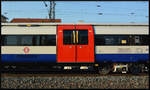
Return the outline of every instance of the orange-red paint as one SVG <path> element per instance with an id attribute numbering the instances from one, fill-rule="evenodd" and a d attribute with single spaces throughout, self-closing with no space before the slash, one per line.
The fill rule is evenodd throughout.
<path id="1" fill-rule="evenodd" d="M 64 62 L 69 63 L 69 62 L 73 63 L 86 62 L 84 63 L 90 62 L 94 62 L 94 33 L 93 29 L 91 25 L 58 25 L 57 30 L 57 62 Z M 76 39 L 76 44 L 72 45 L 63 45 L 63 30 L 72 30 L 76 31 L 83 30 L 88 30 L 88 45 L 79 45 L 78 46 L 77 41 Z M 77 36 L 75 34 L 75 36 L 77 40 Z"/>
<path id="2" fill-rule="evenodd" d="M 94 33 L 93 29 L 91 25 L 76 25 L 76 30 L 88 30 L 88 45 L 77 45 L 77 62 L 94 62 Z"/>
<path id="3" fill-rule="evenodd" d="M 57 62 L 75 62 L 75 45 L 63 45 L 63 32 L 64 28 L 66 30 L 71 30 L 75 29 L 75 26 L 73 25 L 59 25 L 57 29 Z"/>

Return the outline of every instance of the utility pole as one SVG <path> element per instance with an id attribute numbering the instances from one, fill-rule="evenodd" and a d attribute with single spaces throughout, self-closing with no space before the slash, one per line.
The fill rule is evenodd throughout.
<path id="1" fill-rule="evenodd" d="M 52 2 L 50 0 L 50 4 L 49 15 L 49 19 L 51 19 L 52 15 L 51 11 L 52 13 Z"/>
<path id="2" fill-rule="evenodd" d="M 50 5 L 49 14 L 49 19 L 55 19 L 55 4 L 56 6 L 55 1 L 50 1 Z"/>
<path id="3" fill-rule="evenodd" d="M 55 4 L 56 6 L 55 1 L 51 1 L 53 2 L 53 18 L 51 19 L 55 19 Z"/>

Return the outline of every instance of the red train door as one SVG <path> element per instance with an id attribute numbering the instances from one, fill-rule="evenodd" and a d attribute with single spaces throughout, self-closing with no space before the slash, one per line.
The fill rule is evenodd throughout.
<path id="1" fill-rule="evenodd" d="M 57 28 L 57 62 L 75 62 L 75 55 L 76 57 L 75 53 L 76 55 L 75 50 L 76 50 L 75 47 L 75 33 L 74 29 L 75 31 L 75 26 L 73 25 L 59 25 Z"/>
<path id="2" fill-rule="evenodd" d="M 94 62 L 94 34 L 93 29 L 91 25 L 59 25 L 57 31 L 57 61 L 60 62 L 87 62 L 85 63 L 90 62 Z"/>
<path id="3" fill-rule="evenodd" d="M 94 62 L 94 34 L 93 29 L 91 25 L 76 25 L 76 38 L 77 48 L 76 52 L 77 54 L 77 62 Z"/>

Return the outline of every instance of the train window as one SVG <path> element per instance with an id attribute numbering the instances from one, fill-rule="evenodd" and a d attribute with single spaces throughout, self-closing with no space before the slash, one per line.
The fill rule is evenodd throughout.
<path id="1" fill-rule="evenodd" d="M 45 36 L 39 36 L 41 37 L 40 40 L 40 45 L 46 45 L 48 43 L 46 42 L 47 40 L 46 41 L 47 37 Z"/>
<path id="2" fill-rule="evenodd" d="M 88 45 L 88 30 L 79 30 L 78 33 L 78 44 L 81 45 Z"/>
<path id="3" fill-rule="evenodd" d="M 128 39 L 129 41 L 129 45 L 135 45 L 134 40 L 135 42 L 134 37 L 133 35 L 129 35 Z"/>
<path id="4" fill-rule="evenodd" d="M 149 41 L 148 35 L 95 35 L 95 44 L 98 45 L 148 45 Z"/>
<path id="5" fill-rule="evenodd" d="M 4 44 L 5 36 L 3 34 L 1 37 L 1 46 L 5 45 Z"/>
<path id="6" fill-rule="evenodd" d="M 104 44 L 107 45 L 117 45 L 118 43 L 117 37 L 115 36 L 104 36 Z"/>
<path id="7" fill-rule="evenodd" d="M 117 36 L 118 38 L 118 44 L 121 45 L 128 45 L 129 44 L 128 40 L 128 36 L 127 35 L 123 35 L 121 36 Z"/>
<path id="8" fill-rule="evenodd" d="M 140 36 L 134 36 L 135 44 L 136 45 L 140 45 L 141 41 L 140 43 Z"/>
<path id="9" fill-rule="evenodd" d="M 56 46 L 56 35 L 6 35 L 4 36 L 3 34 L 2 43 L 3 41 L 2 45 L 7 46 L 41 46 L 39 45 L 46 46 Z"/>
<path id="10" fill-rule="evenodd" d="M 95 38 L 95 44 L 98 45 L 120 45 L 122 41 L 123 40 L 125 40 L 119 37 L 120 36 L 110 35 L 96 35 Z"/>
<path id="11" fill-rule="evenodd" d="M 66 45 L 73 45 L 73 30 L 63 30 L 63 44 Z"/>
<path id="12" fill-rule="evenodd" d="M 47 39 L 48 41 L 47 40 L 48 45 L 56 46 L 56 35 L 49 35 Z"/>
<path id="13" fill-rule="evenodd" d="M 149 40 L 148 35 L 130 35 L 129 38 L 129 42 L 130 44 L 128 45 L 149 45 Z"/>
<path id="14" fill-rule="evenodd" d="M 8 45 L 8 46 L 12 45 L 13 46 L 18 44 L 17 36 L 13 36 L 9 35 L 11 36 L 5 36 L 4 40 L 2 41 L 4 41 L 4 45 Z"/>
<path id="15" fill-rule="evenodd" d="M 36 37 L 35 41 L 35 45 L 39 46 L 41 42 L 40 41 L 41 38 L 39 34 L 38 36 L 34 36 Z"/>
<path id="16" fill-rule="evenodd" d="M 21 46 L 29 46 L 33 45 L 34 40 L 33 42 L 33 36 L 19 36 L 21 39 L 21 43 L 20 41 Z"/>
<path id="17" fill-rule="evenodd" d="M 149 36 L 147 35 L 143 35 L 141 38 L 141 44 L 144 45 L 149 45 Z"/>
<path id="18" fill-rule="evenodd" d="M 95 45 L 104 45 L 105 43 L 105 41 L 104 36 L 100 35 L 95 35 Z"/>
<path id="19" fill-rule="evenodd" d="M 127 45 L 128 43 L 128 36 L 114 35 L 96 35 L 95 38 L 95 44 L 98 45 Z"/>
<path id="20" fill-rule="evenodd" d="M 41 44 L 39 45 L 46 46 L 56 46 L 56 35 L 42 35 L 40 39 Z"/>

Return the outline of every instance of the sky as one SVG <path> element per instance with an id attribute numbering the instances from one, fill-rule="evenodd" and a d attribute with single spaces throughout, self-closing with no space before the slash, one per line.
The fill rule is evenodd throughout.
<path id="1" fill-rule="evenodd" d="M 83 21 L 87 23 L 148 23 L 149 17 L 149 9 L 148 2 L 150 1 L 55 1 L 56 3 L 55 12 L 56 19 L 62 19 L 62 23 L 76 23 L 82 20 Z M 45 7 L 45 5 L 43 1 L 1 1 L 1 14 L 6 16 L 8 19 L 8 21 L 10 21 L 14 18 L 48 18 L 48 14 L 49 8 L 49 3 L 47 0 L 46 3 L 48 6 L 48 7 Z M 100 5 L 100 7 L 96 6 L 99 5 Z M 101 15 L 98 14 L 100 13 Z"/>

